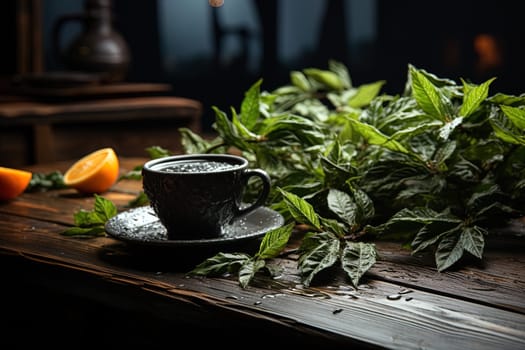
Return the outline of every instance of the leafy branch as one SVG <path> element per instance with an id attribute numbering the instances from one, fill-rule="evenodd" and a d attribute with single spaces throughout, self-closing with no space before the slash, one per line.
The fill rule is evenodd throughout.
<path id="1" fill-rule="evenodd" d="M 408 64 L 407 84 L 402 94 L 393 96 L 380 93 L 384 80 L 353 87 L 348 70 L 340 63 L 330 60 L 328 70 L 310 68 L 290 73 L 290 84 L 270 91 L 261 91 L 262 80 L 257 81 L 246 93 L 238 112 L 232 107 L 230 115 L 214 107 L 216 120 L 213 126 L 218 135 L 214 140 L 204 140 L 190 130 L 181 127 L 182 143 L 187 153 L 222 153 L 234 148 L 250 161 L 252 166 L 264 168 L 270 175 L 274 184 L 268 205 L 283 214 L 288 222 L 306 225 L 309 230 L 301 241 L 299 265 L 304 284 L 309 284 L 320 271 L 339 262 L 354 286 L 378 258 L 372 239 L 396 239 L 415 252 L 429 251 L 434 253 L 437 271 L 443 271 L 459 263 L 466 253 L 482 259 L 486 237 L 493 228 L 507 224 L 512 219 L 523 215 L 525 203 L 525 96 L 514 96 L 501 93 L 489 96 L 489 89 L 494 77 L 478 85 L 464 80 L 459 84 Z M 222 255 L 219 261 L 227 267 L 229 258 L 233 266 L 242 266 L 237 256 Z M 202 275 L 216 270 L 199 270 Z M 244 279 L 242 285 L 246 285 L 249 279 Z"/>
<path id="2" fill-rule="evenodd" d="M 285 247 L 292 232 L 293 228 L 293 224 L 289 223 L 286 225 L 272 230 L 266 233 L 262 240 L 257 253 L 253 256 L 243 253 L 219 253 L 212 257 L 205 260 L 188 273 L 188 275 L 218 276 L 227 273 L 233 273 L 238 275 L 239 284 L 244 288 L 248 285 L 258 271 L 264 270 L 270 273 L 273 277 L 279 271 L 266 264 L 266 260 L 277 257 Z"/>

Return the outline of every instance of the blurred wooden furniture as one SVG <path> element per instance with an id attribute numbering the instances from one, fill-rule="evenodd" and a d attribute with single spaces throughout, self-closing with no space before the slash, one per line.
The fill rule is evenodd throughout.
<path id="1" fill-rule="evenodd" d="M 201 102 L 192 99 L 166 95 L 169 87 L 162 84 L 138 84 L 126 83 L 52 89 L 25 89 L 25 94 L 0 98 L 0 166 L 18 166 L 58 160 L 78 158 L 96 149 L 104 147 L 113 147 L 120 156 L 148 156 L 144 149 L 151 146 L 160 146 L 170 150 L 177 151 L 181 149 L 178 127 L 187 127 L 196 132 L 200 131 L 202 108 Z"/>

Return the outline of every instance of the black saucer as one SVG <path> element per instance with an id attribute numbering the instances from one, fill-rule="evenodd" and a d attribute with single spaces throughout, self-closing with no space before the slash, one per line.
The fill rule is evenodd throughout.
<path id="1" fill-rule="evenodd" d="M 120 213 L 108 220 L 105 226 L 106 232 L 112 237 L 130 244 L 147 247 L 181 248 L 218 247 L 225 246 L 259 238 L 263 236 L 267 232 L 273 229 L 280 227 L 284 224 L 284 219 L 281 214 L 267 207 L 261 207 L 248 214 L 243 217 L 236 220 L 231 224 L 224 227 L 224 234 L 216 238 L 194 239 L 168 240 L 166 228 L 162 225 L 158 218 L 150 206 L 143 206 Z"/>

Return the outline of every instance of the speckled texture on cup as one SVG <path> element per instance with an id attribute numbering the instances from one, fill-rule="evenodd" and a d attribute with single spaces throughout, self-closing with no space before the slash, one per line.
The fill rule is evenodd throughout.
<path id="1" fill-rule="evenodd" d="M 149 161 L 144 164 L 142 171 L 144 191 L 150 201 L 151 206 L 168 232 L 168 239 L 199 239 L 221 236 L 224 225 L 231 222 L 235 218 L 248 213 L 265 204 L 270 190 L 270 178 L 262 169 L 249 169 L 247 160 L 238 156 L 226 154 L 190 154 L 186 155 L 170 156 Z M 230 163 L 233 167 L 216 171 L 190 172 L 168 172 L 161 170 L 174 162 L 188 161 L 199 160 Z M 257 200 L 246 207 L 240 208 L 243 192 L 249 178 L 255 176 L 262 180 L 261 193 Z"/>

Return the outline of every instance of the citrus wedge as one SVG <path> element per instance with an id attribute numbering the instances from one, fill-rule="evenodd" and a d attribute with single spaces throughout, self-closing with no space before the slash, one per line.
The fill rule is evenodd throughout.
<path id="1" fill-rule="evenodd" d="M 0 201 L 4 201 L 12 199 L 23 193 L 29 184 L 32 177 L 32 173 L 31 172 L 18 169 L 4 167 L 0 167 Z"/>
<path id="2" fill-rule="evenodd" d="M 65 173 L 63 179 L 66 186 L 76 189 L 79 192 L 87 194 L 102 193 L 110 189 L 115 183 L 119 174 L 119 161 L 115 151 L 111 148 L 104 148 L 93 152 L 76 161 Z"/>

